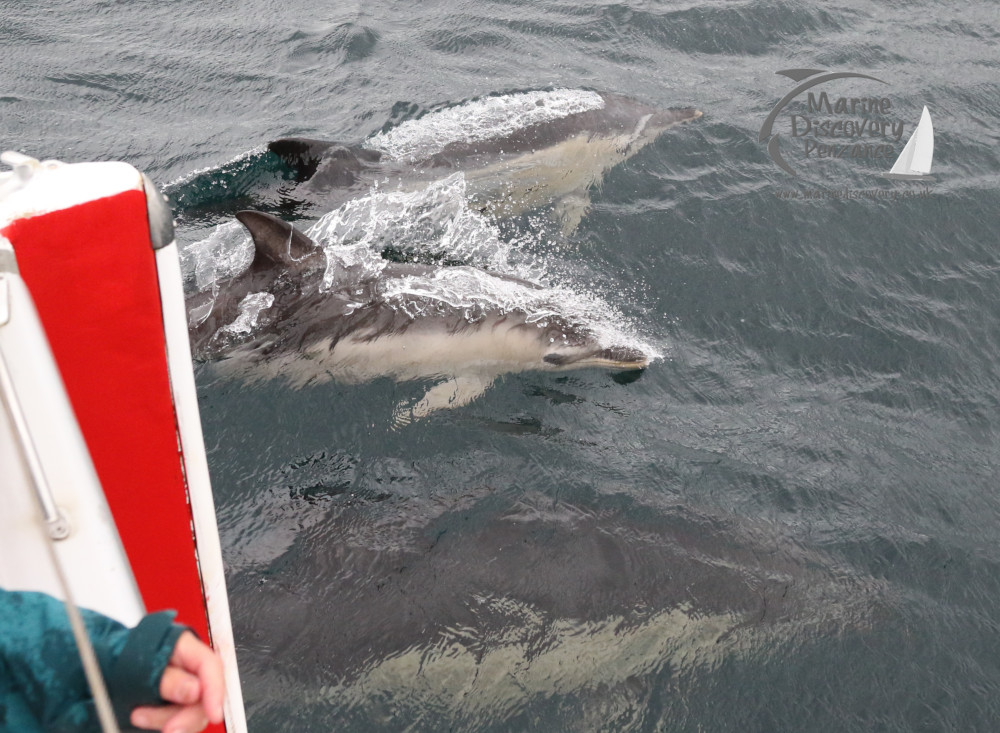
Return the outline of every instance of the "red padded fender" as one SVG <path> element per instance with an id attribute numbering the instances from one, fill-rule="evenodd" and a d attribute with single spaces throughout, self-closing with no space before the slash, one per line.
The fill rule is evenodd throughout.
<path id="1" fill-rule="evenodd" d="M 155 255 L 151 246 L 145 196 L 141 190 L 131 190 L 43 215 L 15 220 L 1 232 L 14 246 L 20 271 L 31 292 L 148 610 L 177 609 L 179 621 L 193 627 L 203 639 L 209 639 L 174 409 L 170 391 Z"/>

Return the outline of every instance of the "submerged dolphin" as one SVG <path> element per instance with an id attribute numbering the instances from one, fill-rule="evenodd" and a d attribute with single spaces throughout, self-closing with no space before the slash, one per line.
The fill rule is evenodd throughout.
<path id="1" fill-rule="evenodd" d="M 433 287 L 465 279 L 475 287 L 486 286 L 512 291 L 523 298 L 542 297 L 544 290 L 535 283 L 465 267 L 444 267 L 379 260 L 373 266 L 329 261 L 323 249 L 293 226 L 268 214 L 244 210 L 236 215 L 250 233 L 257 253 L 250 268 L 217 292 L 196 293 L 188 298 L 191 341 L 196 358 L 218 360 L 220 369 L 251 379 L 282 378 L 296 386 L 331 380 L 358 382 L 385 375 L 398 380 L 442 378 L 409 412 L 418 418 L 442 407 L 463 405 L 482 393 L 500 374 L 529 370 L 557 371 L 587 367 L 639 370 L 648 365 L 650 355 L 630 345 L 602 342 L 591 327 L 560 315 L 550 303 L 543 312 L 487 303 L 456 303 L 434 295 Z M 331 268 L 336 271 L 327 288 L 323 282 Z M 397 420 L 406 422 L 411 415 L 397 412 Z"/>
<path id="2" fill-rule="evenodd" d="M 870 625 L 880 606 L 881 585 L 838 567 L 830 558 L 782 538 L 779 529 L 675 506 L 664 510 L 624 501 L 620 495 L 579 504 L 556 501 L 545 495 L 473 491 L 437 513 L 407 501 L 397 506 L 379 496 L 323 494 L 310 484 L 309 497 L 284 490 L 271 495 L 283 517 L 308 516 L 330 528 L 325 533 L 301 532 L 282 554 L 235 573 L 230 584 L 241 661 L 266 705 L 282 704 L 272 691 L 277 688 L 356 715 L 378 715 L 387 699 L 401 720 L 433 711 L 436 728 L 463 728 L 461 721 L 492 720 L 498 724 L 534 705 L 562 699 L 565 721 L 579 707 L 626 699 L 643 690 L 662 690 L 668 680 L 711 673 L 726 658 L 743 654 L 768 657 L 784 643 L 802 645 L 814 637 L 856 632 Z M 559 729 L 591 730 L 597 727 L 579 722 Z"/>
<path id="3" fill-rule="evenodd" d="M 556 90 L 548 92 L 529 92 L 489 98 L 431 113 L 369 138 L 362 146 L 348 146 L 333 142 L 302 138 L 278 139 L 268 145 L 269 150 L 292 167 L 301 186 L 286 195 L 321 201 L 326 206 L 337 205 L 379 181 L 412 187 L 441 176 L 442 169 L 463 171 L 470 195 L 470 206 L 497 216 L 512 216 L 551 205 L 565 232 L 575 228 L 589 206 L 589 189 L 600 181 L 605 172 L 635 154 L 667 129 L 702 116 L 696 108 L 658 109 L 619 95 L 578 90 Z"/>

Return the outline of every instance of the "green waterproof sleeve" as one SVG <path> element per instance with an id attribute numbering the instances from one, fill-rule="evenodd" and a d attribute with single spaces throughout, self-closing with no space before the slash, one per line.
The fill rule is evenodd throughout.
<path id="1" fill-rule="evenodd" d="M 0 588 L 0 731 L 99 731 L 96 712 L 63 603 L 42 593 L 7 591 Z M 174 612 L 162 612 L 145 617 L 136 628 L 131 630 L 116 621 L 93 611 L 80 609 L 122 730 L 131 730 L 128 718 L 132 709 L 139 704 L 161 704 L 159 682 L 177 639 L 186 628 L 172 623 Z"/>
<path id="2" fill-rule="evenodd" d="M 115 663 L 108 681 L 116 716 L 120 726 L 126 727 L 132 710 L 138 705 L 165 704 L 159 693 L 159 683 L 178 638 L 187 628 L 173 623 L 175 611 L 164 611 L 144 617 L 131 632 Z"/>

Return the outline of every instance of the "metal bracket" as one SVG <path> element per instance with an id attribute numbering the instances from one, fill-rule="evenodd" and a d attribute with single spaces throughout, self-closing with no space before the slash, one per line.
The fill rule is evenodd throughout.
<path id="1" fill-rule="evenodd" d="M 19 400 L 15 391 L 10 372 L 2 351 L 0 349 L 0 401 L 5 406 L 24 464 L 28 471 L 41 514 L 49 536 L 54 540 L 66 539 L 71 533 L 71 525 L 67 517 L 57 506 L 46 477 Z M 0 273 L 0 302 L 5 303 L 0 308 L 0 326 L 8 322 L 10 317 L 9 298 L 9 284 L 6 276 Z"/>
<path id="2" fill-rule="evenodd" d="M 54 540 L 62 540 L 67 538 L 71 534 L 72 526 L 68 519 L 62 511 L 55 505 L 55 516 L 51 518 L 47 518 L 45 521 L 49 536 Z"/>

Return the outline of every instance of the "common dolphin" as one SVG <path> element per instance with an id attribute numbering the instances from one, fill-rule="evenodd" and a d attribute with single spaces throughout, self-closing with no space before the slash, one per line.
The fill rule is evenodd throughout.
<path id="1" fill-rule="evenodd" d="M 500 374 L 530 370 L 559 371 L 589 367 L 636 370 L 646 367 L 651 356 L 636 345 L 603 342 L 593 326 L 559 314 L 557 304 L 544 302 L 544 288 L 529 281 L 467 267 L 442 267 L 377 259 L 373 264 L 332 261 L 317 243 L 288 223 L 263 212 L 241 211 L 236 216 L 252 236 L 256 254 L 250 268 L 217 291 L 196 293 L 188 298 L 191 341 L 196 358 L 216 360 L 223 371 L 250 379 L 281 378 L 296 386 L 327 381 L 360 382 L 384 375 L 398 380 L 441 379 L 419 402 L 396 416 L 400 423 L 441 408 L 464 405 L 487 389 Z M 456 284 L 512 292 L 524 302 L 537 299 L 536 308 L 509 306 L 492 302 L 451 302 L 448 294 L 435 298 L 434 287 L 446 289 Z"/>
<path id="2" fill-rule="evenodd" d="M 441 176 L 443 171 L 462 171 L 467 179 L 471 207 L 499 217 L 513 216 L 551 205 L 564 231 L 574 230 L 589 206 L 589 191 L 609 169 L 626 160 L 670 128 L 702 116 L 695 108 L 659 109 L 617 94 L 579 90 L 552 90 L 489 97 L 428 114 L 371 137 L 359 146 L 305 138 L 284 138 L 271 142 L 267 148 L 294 169 L 299 187 L 285 195 L 320 201 L 326 206 L 337 205 L 379 181 L 408 188 Z"/>
<path id="3" fill-rule="evenodd" d="M 784 644 L 800 646 L 814 637 L 863 632 L 883 610 L 881 585 L 783 537 L 779 528 L 680 506 L 657 508 L 611 495 L 575 503 L 533 493 L 470 491 L 434 512 L 406 503 L 397 507 L 379 496 L 324 494 L 312 486 L 307 510 L 335 528 L 335 544 L 303 531 L 282 554 L 236 572 L 230 583 L 241 663 L 266 704 L 280 705 L 272 690 L 280 688 L 328 708 L 376 717 L 388 700 L 394 714 L 420 729 L 463 728 L 462 720 L 492 720 L 500 731 L 507 716 L 521 715 L 529 705 L 563 700 L 564 721 L 575 720 L 575 710 L 597 696 L 596 712 L 610 700 L 661 687 L 671 677 L 708 674 L 733 655 L 768 656 Z M 285 500 L 271 508 L 286 518 L 305 497 L 293 489 L 272 494 Z M 559 729 L 589 730 L 598 728 L 578 720 Z"/>

